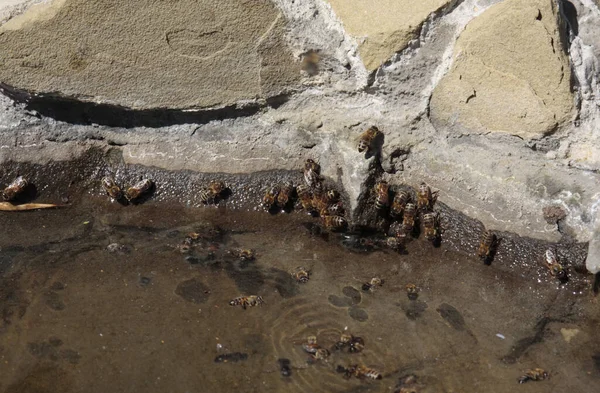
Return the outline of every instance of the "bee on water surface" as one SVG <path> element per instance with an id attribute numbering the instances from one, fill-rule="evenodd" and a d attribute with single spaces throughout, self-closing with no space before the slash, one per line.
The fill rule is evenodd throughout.
<path id="1" fill-rule="evenodd" d="M 409 300 L 416 300 L 418 297 L 419 288 L 414 284 L 412 283 L 408 283 L 405 288 Z"/>
<path id="2" fill-rule="evenodd" d="M 336 216 L 328 215 L 329 216 L 325 216 L 321 217 L 323 222 L 324 227 L 331 230 L 341 230 L 347 227 L 347 222 L 345 218 L 340 216 Z"/>
<path id="3" fill-rule="evenodd" d="M 389 184 L 385 181 L 380 181 L 376 186 L 375 190 L 376 194 L 375 207 L 380 210 L 384 209 L 389 206 Z"/>
<path id="4" fill-rule="evenodd" d="M 280 191 L 277 197 L 276 203 L 279 208 L 284 209 L 285 209 L 289 202 L 294 189 L 294 187 L 292 183 L 288 181 L 285 181 L 280 188 Z"/>
<path id="5" fill-rule="evenodd" d="M 422 218 L 424 230 L 424 235 L 427 240 L 434 242 L 438 239 L 439 233 L 439 228 L 438 230 L 439 222 L 439 217 L 437 213 L 425 213 Z"/>
<path id="6" fill-rule="evenodd" d="M 312 355 L 312 359 L 317 360 L 323 360 L 329 357 L 330 353 L 328 350 L 320 346 L 317 342 L 316 336 L 307 336 L 307 341 L 302 344 L 302 347 L 304 351 Z"/>
<path id="7" fill-rule="evenodd" d="M 362 286 L 363 291 L 369 291 L 373 292 L 378 287 L 382 286 L 384 282 L 381 278 L 375 277 L 371 279 L 369 283 L 364 283 Z"/>
<path id="8" fill-rule="evenodd" d="M 309 280 L 310 272 L 305 268 L 301 266 L 299 266 L 293 271 L 292 275 L 297 282 L 302 283 L 307 283 Z"/>
<path id="9" fill-rule="evenodd" d="M 497 240 L 496 235 L 491 231 L 487 230 L 483 232 L 482 236 L 478 250 L 478 255 L 485 263 L 489 263 L 492 260 L 496 250 Z"/>
<path id="10" fill-rule="evenodd" d="M 357 148 L 360 153 L 367 151 L 368 153 L 372 149 L 374 141 L 381 133 L 376 126 L 371 126 L 365 131 L 360 135 L 358 144 Z"/>
<path id="11" fill-rule="evenodd" d="M 244 310 L 248 307 L 252 307 L 264 304 L 265 303 L 262 297 L 260 296 L 252 295 L 250 296 L 241 296 L 234 299 L 228 303 L 232 306 L 236 306 L 241 305 Z"/>
<path id="12" fill-rule="evenodd" d="M 143 179 L 134 185 L 128 188 L 125 193 L 125 198 L 130 202 L 140 198 L 141 197 L 150 190 L 153 184 L 152 180 L 147 179 Z"/>
<path id="13" fill-rule="evenodd" d="M 209 182 L 208 190 L 214 198 L 220 195 L 225 191 L 226 187 L 225 183 L 221 181 L 215 181 L 217 180 Z"/>
<path id="14" fill-rule="evenodd" d="M 525 371 L 525 374 L 518 378 L 519 385 L 529 381 L 541 381 L 547 379 L 549 375 L 546 371 L 540 368 L 533 368 L 535 369 L 530 369 Z"/>
<path id="15" fill-rule="evenodd" d="M 348 346 L 348 353 L 356 353 L 361 352 L 364 348 L 364 340 L 360 337 L 347 333 L 342 333 L 339 340 L 335 345 L 335 349 L 341 350 Z"/>
<path id="16" fill-rule="evenodd" d="M 114 200 L 119 200 L 123 197 L 123 193 L 121 189 L 116 183 L 113 178 L 109 177 L 104 177 L 101 182 L 102 182 L 102 186 L 108 195 Z"/>
<path id="17" fill-rule="evenodd" d="M 402 225 L 402 229 L 406 235 L 410 234 L 413 230 L 415 224 L 415 220 L 417 211 L 416 206 L 412 203 L 407 203 L 404 210 L 403 220 Z"/>
<path id="18" fill-rule="evenodd" d="M 256 252 L 252 249 L 247 249 L 235 248 L 227 252 L 235 257 L 240 259 L 242 261 L 252 261 L 254 260 L 256 256 Z"/>
<path id="19" fill-rule="evenodd" d="M 567 275 L 566 271 L 563 266 L 559 263 L 558 259 L 554 251 L 548 248 L 545 253 L 545 259 L 546 265 L 549 270 L 551 275 L 556 277 L 562 281 L 566 279 Z"/>
<path id="20" fill-rule="evenodd" d="M 431 189 L 427 184 L 423 182 L 419 186 L 417 194 L 417 209 L 421 211 L 429 211 L 432 209 L 435 202 L 437 198 L 438 191 L 432 193 Z"/>
<path id="21" fill-rule="evenodd" d="M 23 192 L 28 185 L 28 181 L 22 176 L 18 176 L 15 180 L 8 185 L 2 192 L 3 199 L 6 201 L 10 201 L 14 200 L 17 196 Z"/>
<path id="22" fill-rule="evenodd" d="M 365 379 L 365 378 L 377 380 L 382 379 L 382 376 L 380 372 L 374 369 L 367 367 L 363 365 L 359 365 L 355 364 L 345 368 L 342 366 L 337 366 L 337 371 L 344 373 L 344 378 L 350 378 L 353 376 L 358 379 Z"/>
<path id="23" fill-rule="evenodd" d="M 278 195 L 280 191 L 280 187 L 277 185 L 268 189 L 263 197 L 263 201 L 262 204 L 265 209 L 270 210 L 276 203 Z"/>
<path id="24" fill-rule="evenodd" d="M 392 203 L 390 213 L 392 217 L 399 217 L 402 213 L 407 203 L 409 202 L 410 198 L 409 194 L 406 191 L 400 190 L 395 195 Z"/>

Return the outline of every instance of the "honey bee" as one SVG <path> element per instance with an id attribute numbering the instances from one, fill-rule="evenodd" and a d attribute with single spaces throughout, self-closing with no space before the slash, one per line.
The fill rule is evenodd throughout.
<path id="1" fill-rule="evenodd" d="M 265 303 L 262 297 L 260 296 L 252 295 L 250 296 L 241 296 L 234 299 L 228 303 L 232 306 L 236 306 L 241 305 L 244 310 L 248 307 L 252 307 L 264 304 Z"/>
<path id="2" fill-rule="evenodd" d="M 390 213 L 392 217 L 399 217 L 402 213 L 406 205 L 410 199 L 409 194 L 405 191 L 398 191 L 394 197 L 391 208 Z"/>
<path id="3" fill-rule="evenodd" d="M 363 365 L 352 365 L 347 368 L 342 368 L 344 372 L 346 378 L 349 378 L 353 376 L 359 379 L 363 379 L 368 378 L 377 380 L 382 379 L 381 373 L 375 369 L 369 368 Z M 340 369 L 340 367 L 337 368 Z"/>
<path id="4" fill-rule="evenodd" d="M 342 333 L 339 340 L 335 345 L 335 349 L 341 350 L 346 347 L 348 347 L 348 352 L 352 353 L 356 353 L 361 352 L 364 348 L 364 341 L 361 337 L 357 337 L 347 333 Z"/>
<path id="5" fill-rule="evenodd" d="M 561 281 L 566 279 L 567 275 L 566 271 L 563 266 L 559 263 L 558 259 L 554 251 L 548 248 L 545 253 L 546 265 L 549 270 L 551 275 L 556 277 Z"/>
<path id="6" fill-rule="evenodd" d="M 27 180 L 23 176 L 19 176 L 2 191 L 2 196 L 5 201 L 10 201 L 15 199 L 18 195 L 24 191 L 28 184 Z"/>
<path id="7" fill-rule="evenodd" d="M 345 212 L 345 210 L 342 201 L 338 201 L 329 205 L 327 208 L 327 214 L 325 215 L 335 215 L 342 216 Z"/>
<path id="8" fill-rule="evenodd" d="M 318 181 L 313 189 L 313 193 L 312 206 L 322 215 L 328 215 L 327 207 L 328 207 L 327 195 L 323 188 L 322 184 Z"/>
<path id="9" fill-rule="evenodd" d="M 394 236 L 390 236 L 385 239 L 385 245 L 389 248 L 393 250 L 399 250 L 402 246 L 403 245 L 402 241 L 398 238 Z"/>
<path id="10" fill-rule="evenodd" d="M 407 235 L 412 232 L 415 224 L 415 219 L 417 210 L 415 205 L 412 203 L 407 203 L 405 207 L 402 225 L 402 229 Z"/>
<path id="11" fill-rule="evenodd" d="M 371 126 L 365 131 L 360 135 L 358 145 L 358 152 L 362 153 L 365 151 L 369 152 L 370 151 L 374 141 L 380 133 L 379 129 L 375 126 Z"/>
<path id="12" fill-rule="evenodd" d="M 307 159 L 305 163 L 304 172 L 304 178 L 306 183 L 310 188 L 315 187 L 319 183 L 321 179 L 320 172 L 320 166 L 315 161 L 311 159 Z"/>
<path id="13" fill-rule="evenodd" d="M 115 201 L 120 199 L 123 197 L 123 193 L 119 186 L 115 183 L 114 179 L 113 179 L 109 177 L 104 177 L 102 180 L 102 185 L 107 194 Z"/>
<path id="14" fill-rule="evenodd" d="M 322 217 L 323 224 L 325 228 L 332 230 L 339 230 L 343 229 L 347 226 L 347 222 L 345 218 L 340 216 L 327 215 Z"/>
<path id="15" fill-rule="evenodd" d="M 380 181 L 376 186 L 375 191 L 376 189 L 376 194 L 375 207 L 380 210 L 385 209 L 389 204 L 389 184 L 385 181 Z"/>
<path id="16" fill-rule="evenodd" d="M 280 191 L 278 195 L 277 196 L 277 206 L 282 209 L 284 209 L 288 204 L 292 193 L 294 188 L 293 184 L 291 182 L 287 181 L 288 182 L 284 182 L 280 189 Z"/>
<path id="17" fill-rule="evenodd" d="M 330 352 L 326 349 L 321 347 L 317 349 L 313 356 L 315 360 L 324 360 L 328 358 L 330 354 Z"/>
<path id="18" fill-rule="evenodd" d="M 226 188 L 226 186 L 224 182 L 220 181 L 211 181 L 208 186 L 208 190 L 213 197 L 216 197 L 220 195 Z"/>
<path id="19" fill-rule="evenodd" d="M 410 301 L 411 300 L 415 300 L 418 298 L 419 288 L 414 284 L 410 283 L 405 286 L 407 295 Z"/>
<path id="20" fill-rule="evenodd" d="M 309 212 L 313 211 L 312 199 L 313 199 L 312 193 L 309 187 L 304 185 L 298 185 L 297 188 L 297 194 L 303 209 Z"/>
<path id="21" fill-rule="evenodd" d="M 312 355 L 313 359 L 318 360 L 323 360 L 327 358 L 330 354 L 328 350 L 320 346 L 317 342 L 316 336 L 308 336 L 306 342 L 301 345 L 304 351 Z"/>
<path id="22" fill-rule="evenodd" d="M 152 180 L 147 179 L 143 179 L 134 185 L 128 188 L 125 193 L 125 198 L 130 202 L 135 200 L 139 198 L 149 191 L 153 184 Z"/>
<path id="23" fill-rule="evenodd" d="M 242 261 L 252 261 L 255 259 L 256 255 L 255 251 L 252 249 L 243 249 L 238 248 L 228 251 L 229 255 L 230 254 L 237 258 L 238 258 Z"/>
<path id="24" fill-rule="evenodd" d="M 430 187 L 425 183 L 421 183 L 418 190 L 417 195 L 417 209 L 421 211 L 430 211 L 433 207 L 433 205 L 437 199 L 438 191 L 432 193 Z"/>
<path id="25" fill-rule="evenodd" d="M 424 235 L 426 239 L 430 241 L 434 241 L 438 238 L 439 232 L 438 228 L 439 220 L 437 213 L 425 213 L 423 216 Z"/>
<path id="26" fill-rule="evenodd" d="M 373 291 L 378 287 L 383 285 L 384 281 L 379 278 L 375 277 L 371 279 L 369 283 L 364 283 L 362 286 L 363 291 Z"/>
<path id="27" fill-rule="evenodd" d="M 268 210 L 272 208 L 272 206 L 276 204 L 276 202 L 278 195 L 280 191 L 280 187 L 278 186 L 273 186 L 267 190 L 263 198 L 263 202 L 262 204 L 264 208 Z"/>
<path id="28" fill-rule="evenodd" d="M 340 196 L 338 192 L 335 190 L 328 190 L 326 193 L 326 199 L 328 204 L 332 204 L 337 202 L 338 201 Z"/>
<path id="29" fill-rule="evenodd" d="M 489 262 L 492 258 L 495 252 L 495 248 L 497 244 L 497 240 L 496 235 L 492 232 L 487 230 L 483 233 L 478 250 L 478 255 L 485 263 Z"/>
<path id="30" fill-rule="evenodd" d="M 525 371 L 525 374 L 521 376 L 518 380 L 519 384 L 521 384 L 530 381 L 541 381 L 547 379 L 549 375 L 546 371 L 540 368 L 533 368 L 535 369 L 530 369 Z"/>
<path id="31" fill-rule="evenodd" d="M 299 283 L 307 283 L 309 279 L 310 273 L 306 268 L 300 266 L 296 268 L 292 275 Z"/>

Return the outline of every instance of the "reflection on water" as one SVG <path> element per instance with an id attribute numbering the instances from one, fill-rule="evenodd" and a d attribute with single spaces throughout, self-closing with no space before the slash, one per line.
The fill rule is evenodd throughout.
<path id="1" fill-rule="evenodd" d="M 190 208 L 152 203 L 128 207 L 92 197 L 63 210 L 0 215 L 4 235 L 0 237 L 0 391 L 13 392 L 234 392 L 410 392 L 511 392 L 519 388 L 531 392 L 565 391 L 592 392 L 600 388 L 600 340 L 597 334 L 598 306 L 589 292 L 589 277 L 576 272 L 567 284 L 561 285 L 535 260 L 543 246 L 508 237 L 493 264 L 486 267 L 474 254 L 479 235 L 460 235 L 459 229 L 449 229 L 439 248 L 420 238 L 410 242 L 402 254 L 369 245 L 376 242 L 313 230 L 315 220 L 299 213 L 272 215 L 261 212 L 229 211 L 212 207 Z M 344 378 L 343 370 L 362 365 L 382 373 L 383 379 Z M 548 380 L 517 385 L 525 370 L 541 366 L 551 374 Z M 315 336 L 319 346 L 329 351 L 329 356 L 319 360 L 302 348 L 309 336 Z M 343 333 L 362 338 L 365 347 L 355 351 L 336 345 Z M 229 301 L 240 296 L 260 296 L 265 303 L 244 308 L 230 306 Z M 292 275 L 300 265 L 311 273 L 305 283 L 298 282 Z M 380 287 L 363 286 L 376 276 L 384 281 Z M 239 250 L 252 250 L 254 258 L 243 257 Z M 407 284 L 414 284 L 414 293 L 407 293 Z M 460 217 L 449 217 L 459 227 Z"/>

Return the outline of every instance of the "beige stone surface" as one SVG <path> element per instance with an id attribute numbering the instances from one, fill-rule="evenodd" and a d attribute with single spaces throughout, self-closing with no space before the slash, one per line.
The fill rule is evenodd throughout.
<path id="1" fill-rule="evenodd" d="M 281 93 L 295 84 L 300 76 L 298 65 L 284 41 L 285 20 L 269 0 L 189 0 L 148 2 L 143 0 L 55 0 L 54 3 L 31 7 L 26 13 L 10 20 L 0 30 L 0 82 L 32 92 L 55 93 L 90 101 L 106 102 L 139 109 L 156 108 L 200 108 L 226 106 L 241 101 L 267 98 Z"/>
<path id="2" fill-rule="evenodd" d="M 396 52 L 405 49 L 410 41 L 418 35 L 421 26 L 430 14 L 449 4 L 452 0 L 373 0 L 369 1 L 357 0 L 328 0 L 337 16 L 341 19 L 345 29 L 348 33 L 358 39 L 360 43 L 359 48 L 361 57 L 367 69 L 372 71 L 376 69 Z"/>
<path id="3" fill-rule="evenodd" d="M 527 138 L 550 133 L 560 124 L 570 118 L 573 107 L 570 66 L 559 31 L 558 11 L 553 0 L 507 0 L 491 7 L 480 16 L 469 23 L 459 38 L 454 51 L 454 62 L 449 71 L 436 88 L 431 99 L 431 116 L 436 126 L 457 125 L 468 130 L 479 132 L 505 132 Z"/>

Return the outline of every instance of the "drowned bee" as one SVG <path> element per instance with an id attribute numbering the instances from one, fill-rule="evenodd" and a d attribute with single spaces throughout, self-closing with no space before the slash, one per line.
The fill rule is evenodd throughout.
<path id="1" fill-rule="evenodd" d="M 134 185 L 128 188 L 125 193 L 125 198 L 131 202 L 137 200 L 149 191 L 153 185 L 152 181 L 148 179 L 143 179 Z"/>
<path id="2" fill-rule="evenodd" d="M 264 304 L 265 303 L 262 297 L 260 296 L 253 295 L 251 296 L 241 296 L 234 299 L 228 303 L 232 306 L 236 306 L 241 305 L 244 310 L 248 307 L 252 307 Z"/>
<path id="3" fill-rule="evenodd" d="M 362 286 L 362 290 L 365 291 L 369 291 L 373 292 L 378 287 L 382 286 L 384 282 L 381 278 L 380 278 L 375 277 L 371 279 L 369 283 L 364 283 Z"/>
<path id="4" fill-rule="evenodd" d="M 15 180 L 8 185 L 2 192 L 3 199 L 6 201 L 10 201 L 14 200 L 17 196 L 23 192 L 28 185 L 28 181 L 22 176 L 18 176 Z"/>
<path id="5" fill-rule="evenodd" d="M 309 280 L 310 272 L 305 268 L 300 266 L 296 268 L 292 274 L 292 276 L 297 282 L 302 283 L 307 283 Z"/>
<path id="6" fill-rule="evenodd" d="M 535 369 L 530 369 L 525 371 L 525 374 L 520 377 L 519 378 L 517 383 L 522 384 L 529 381 L 541 381 L 547 379 L 549 375 L 546 371 L 540 368 L 533 368 Z"/>
<path id="7" fill-rule="evenodd" d="M 342 366 L 337 366 L 337 372 L 343 373 L 345 378 L 349 379 L 353 376 L 358 379 L 365 379 L 365 378 L 377 380 L 382 379 L 382 376 L 380 372 L 374 369 L 361 365 L 354 365 L 350 365 L 350 366 L 346 368 Z"/>

